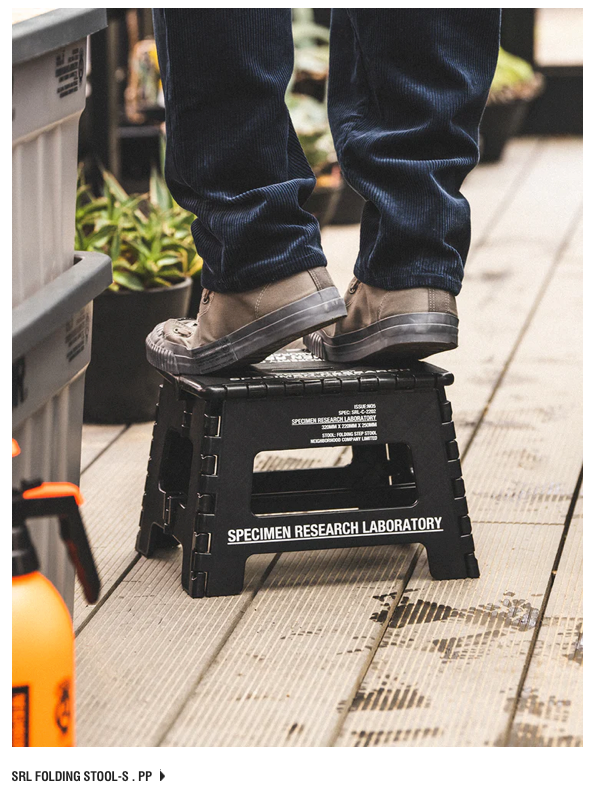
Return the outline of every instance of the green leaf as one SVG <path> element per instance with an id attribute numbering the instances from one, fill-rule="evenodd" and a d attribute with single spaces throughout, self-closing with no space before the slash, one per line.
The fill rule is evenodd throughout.
<path id="1" fill-rule="evenodd" d="M 117 227 L 113 224 L 106 224 L 90 235 L 87 239 L 87 246 L 98 246 L 104 244 L 117 231 Z"/>
<path id="2" fill-rule="evenodd" d="M 81 227 L 77 224 L 75 231 L 75 250 L 86 250 L 86 241 Z"/>
<path id="3" fill-rule="evenodd" d="M 201 272 L 203 264 L 203 259 L 198 256 L 193 261 L 191 265 L 185 271 L 187 276 L 192 277 L 197 277 Z"/>
<path id="4" fill-rule="evenodd" d="M 171 196 L 163 176 L 156 170 L 152 171 L 149 194 L 128 194 L 113 175 L 106 171 L 101 172 L 104 180 L 101 197 L 95 197 L 88 186 L 84 184 L 82 168 L 80 169 L 77 188 L 75 243 L 78 250 L 101 250 L 109 254 L 113 261 L 114 280 L 109 288 L 113 291 L 121 289 L 139 290 L 172 285 L 181 281 L 189 273 L 200 272 L 203 262 L 197 254 L 190 229 L 195 216 L 178 205 Z"/>
<path id="5" fill-rule="evenodd" d="M 129 198 L 128 194 L 113 175 L 109 172 L 105 170 L 102 170 L 102 174 L 106 191 L 111 195 L 115 197 L 120 201 L 125 201 Z"/>
<path id="6" fill-rule="evenodd" d="M 173 209 L 174 205 L 174 201 L 164 179 L 153 166 L 150 178 L 150 191 L 149 193 L 151 202 L 165 211 Z"/>
<path id="7" fill-rule="evenodd" d="M 122 242 L 120 230 L 117 230 L 111 242 L 110 249 L 110 258 L 114 261 L 119 257 L 121 249 Z"/>
<path id="8" fill-rule="evenodd" d="M 127 245 L 135 251 L 142 257 L 145 259 L 151 257 L 151 252 L 149 248 L 144 244 L 128 236 L 125 241 Z"/>
<path id="9" fill-rule="evenodd" d="M 161 267 L 172 265 L 180 265 L 181 263 L 180 258 L 176 256 L 163 256 L 156 260 L 157 264 Z"/>
<path id="10" fill-rule="evenodd" d="M 152 286 L 159 287 L 168 287 L 172 285 L 172 282 L 163 278 L 157 276 L 151 282 Z"/>
<path id="11" fill-rule="evenodd" d="M 183 275 L 182 271 L 178 268 L 172 267 L 162 267 L 158 272 L 158 277 L 164 278 L 175 279 L 182 279 Z"/>
<path id="12" fill-rule="evenodd" d="M 141 279 L 133 273 L 126 270 L 116 269 L 113 273 L 113 279 L 118 285 L 123 287 L 132 291 L 141 291 L 144 289 L 144 285 Z"/>

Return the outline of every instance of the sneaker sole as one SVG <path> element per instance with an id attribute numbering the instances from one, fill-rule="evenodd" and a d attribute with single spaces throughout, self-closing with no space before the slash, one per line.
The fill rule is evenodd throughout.
<path id="1" fill-rule="evenodd" d="M 146 338 L 146 358 L 156 368 L 172 374 L 201 375 L 259 362 L 275 351 L 294 340 L 335 322 L 347 315 L 345 304 L 336 287 L 328 287 L 268 314 L 261 318 L 210 344 L 190 350 L 164 339 L 163 329 L 164 323 L 157 326 Z"/>
<path id="2" fill-rule="evenodd" d="M 455 349 L 458 345 L 458 318 L 446 312 L 428 312 L 397 315 L 378 322 L 361 329 L 335 337 L 330 337 L 322 332 L 315 332 L 302 339 L 312 354 L 325 360 L 341 363 L 362 361 L 372 363 L 383 363 L 405 359 L 420 359 L 439 352 Z"/>

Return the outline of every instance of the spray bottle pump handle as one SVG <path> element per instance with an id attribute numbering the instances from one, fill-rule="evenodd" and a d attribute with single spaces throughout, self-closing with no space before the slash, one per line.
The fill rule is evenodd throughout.
<path id="1" fill-rule="evenodd" d="M 60 535 L 67 548 L 71 560 L 74 565 L 88 602 L 93 603 L 97 601 L 100 589 L 100 582 L 78 506 L 83 500 L 80 490 L 76 485 L 66 482 L 43 482 L 20 492 L 16 491 L 13 500 L 13 525 L 25 522 L 26 518 L 58 516 L 60 525 Z"/>

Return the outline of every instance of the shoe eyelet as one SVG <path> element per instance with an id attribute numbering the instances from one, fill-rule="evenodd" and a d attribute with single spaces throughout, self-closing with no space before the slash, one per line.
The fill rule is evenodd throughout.
<path id="1" fill-rule="evenodd" d="M 360 282 L 356 279 L 350 284 L 348 291 L 351 294 L 355 294 L 359 286 Z"/>
<path id="2" fill-rule="evenodd" d="M 186 329 L 181 329 L 177 327 L 173 327 L 173 333 L 182 337 L 185 338 L 189 337 L 192 334 Z"/>
<path id="3" fill-rule="evenodd" d="M 202 298 L 202 303 L 205 304 L 209 304 L 212 293 L 205 289 Z"/>

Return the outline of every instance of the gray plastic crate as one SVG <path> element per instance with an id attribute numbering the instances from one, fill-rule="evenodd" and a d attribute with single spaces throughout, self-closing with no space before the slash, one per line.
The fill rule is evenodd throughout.
<path id="1" fill-rule="evenodd" d="M 99 253 L 81 252 L 75 254 L 75 263 L 67 270 L 13 310 L 13 435 L 21 447 L 21 453 L 13 462 L 14 485 L 22 479 L 41 478 L 45 480 L 79 482 L 84 379 L 85 369 L 90 361 L 91 339 L 92 300 L 112 282 L 112 269 L 109 257 Z M 45 519 L 35 532 L 33 539 L 39 554 L 42 570 L 58 588 L 68 605 L 72 605 L 74 576 L 53 521 Z"/>
<path id="2" fill-rule="evenodd" d="M 13 133 L 13 291 L 13 434 L 23 450 L 13 465 L 14 477 L 79 482 L 84 375 L 91 349 L 91 302 L 111 281 L 110 259 L 99 254 L 78 254 L 73 264 L 79 118 L 86 104 L 87 36 L 106 25 L 106 9 L 53 9 L 12 25 Z M 58 588 L 70 608 L 73 600 L 74 575 L 54 524 L 46 520 L 33 535 L 43 571 Z"/>

